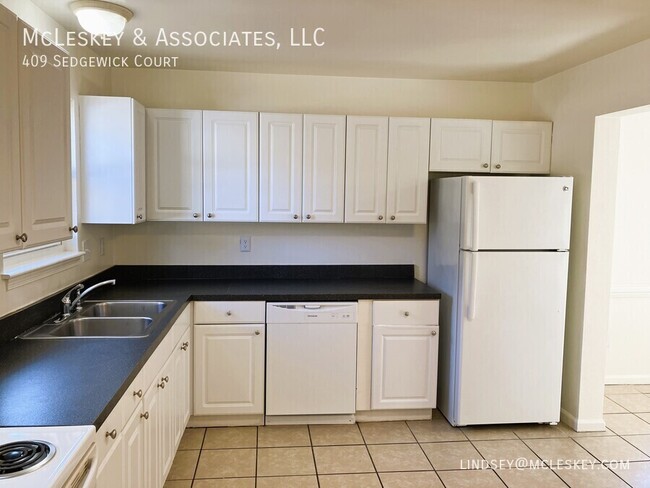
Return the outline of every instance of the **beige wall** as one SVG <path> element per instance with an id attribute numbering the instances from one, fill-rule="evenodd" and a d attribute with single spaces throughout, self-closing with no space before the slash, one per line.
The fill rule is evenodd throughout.
<path id="1" fill-rule="evenodd" d="M 566 71 L 534 84 L 533 91 L 534 110 L 539 116 L 554 121 L 554 133 L 552 159 L 552 173 L 575 176 L 575 181 L 565 356 L 562 406 L 567 419 L 577 418 L 586 426 L 602 425 L 602 401 L 606 343 L 614 211 L 615 177 L 612 181 L 606 158 L 592 168 L 594 141 L 594 118 L 599 115 L 650 103 L 650 41 L 645 41 Z"/>
<path id="2" fill-rule="evenodd" d="M 76 267 L 29 284 L 8 291 L 5 282 L 0 282 L 0 317 L 26 306 L 67 287 L 112 265 L 112 228 L 107 226 L 81 226 L 78 236 L 79 242 L 85 241 L 90 249 L 94 251 L 89 259 Z M 96 69 L 73 69 L 71 73 L 71 95 L 73 99 L 79 94 L 108 94 L 110 74 L 108 70 Z M 15 13 L 27 23 L 42 31 L 47 31 L 59 26 L 41 10 L 28 0 L 0 0 L 0 2 Z M 103 257 L 98 256 L 98 242 L 100 237 L 104 237 L 106 251 Z M 88 54 L 88 50 L 81 52 Z"/>
<path id="3" fill-rule="evenodd" d="M 532 86 L 524 83 L 466 82 L 235 73 L 171 70 L 120 69 L 112 71 L 112 95 L 133 96 L 147 107 L 342 114 L 513 119 L 530 119 Z M 334 224 L 324 225 L 161 223 L 147 223 L 134 227 L 117 228 L 115 263 L 234 264 L 265 264 L 384 263 L 415 264 L 417 277 L 424 280 L 426 265 L 426 225 L 368 225 Z M 239 253 L 239 238 L 242 234 L 252 236 L 252 252 Z"/>

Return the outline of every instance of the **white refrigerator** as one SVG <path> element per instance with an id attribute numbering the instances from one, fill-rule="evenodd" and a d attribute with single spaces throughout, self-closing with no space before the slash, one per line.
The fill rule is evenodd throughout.
<path id="1" fill-rule="evenodd" d="M 438 407 L 453 426 L 514 423 L 554 423 L 559 422 L 573 179 L 569 177 L 522 177 L 465 176 L 432 180 L 430 192 L 428 270 L 428 284 L 441 291 Z"/>

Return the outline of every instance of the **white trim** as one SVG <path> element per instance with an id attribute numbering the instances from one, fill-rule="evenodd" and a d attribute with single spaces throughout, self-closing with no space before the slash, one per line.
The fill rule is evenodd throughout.
<path id="1" fill-rule="evenodd" d="M 605 378 L 605 384 L 607 385 L 614 384 L 612 385 L 621 384 L 641 384 L 643 385 L 650 384 L 650 375 L 607 375 Z"/>
<path id="2" fill-rule="evenodd" d="M 583 419 L 577 418 L 571 413 L 562 407 L 561 412 L 561 422 L 567 425 L 577 432 L 602 432 L 606 430 L 606 427 L 604 419 Z"/>
<path id="3" fill-rule="evenodd" d="M 53 255 L 46 256 L 38 260 L 20 264 L 10 267 L 5 266 L 0 277 L 6 281 L 7 290 L 13 289 L 76 266 L 82 259 L 85 254 L 83 251 L 66 251 Z"/>

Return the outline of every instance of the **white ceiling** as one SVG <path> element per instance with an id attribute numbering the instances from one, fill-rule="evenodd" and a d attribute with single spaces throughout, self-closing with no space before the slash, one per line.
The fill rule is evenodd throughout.
<path id="1" fill-rule="evenodd" d="M 281 49 L 258 47 L 201 47 L 189 48 L 133 47 L 130 42 L 118 50 L 96 49 L 100 54 L 117 53 L 180 56 L 179 67 L 187 69 L 327 75 L 440 79 L 516 81 L 535 81 L 650 37 L 650 0 L 113 0 L 133 10 L 134 17 L 127 26 L 127 33 L 138 27 L 143 28 L 150 44 L 160 28 L 170 31 L 274 31 L 281 44 Z M 305 26 L 309 29 L 323 26 L 326 45 L 321 48 L 289 48 L 289 28 Z M 81 30 L 68 6 L 70 0 L 32 0 L 67 29 Z"/>

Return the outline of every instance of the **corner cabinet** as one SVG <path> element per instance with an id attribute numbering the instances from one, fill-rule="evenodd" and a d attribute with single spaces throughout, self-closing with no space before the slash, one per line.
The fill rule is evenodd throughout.
<path id="1" fill-rule="evenodd" d="M 194 416 L 219 415 L 264 415 L 265 331 L 265 309 L 264 302 L 194 302 L 195 316 L 194 334 L 195 340 L 194 369 Z"/>
<path id="2" fill-rule="evenodd" d="M 0 34 L 2 49 L 0 55 L 0 199 L 0 251 L 30 247 L 71 238 L 72 216 L 72 199 L 70 153 L 70 87 L 69 70 L 54 64 L 55 57 L 67 55 L 54 45 L 25 45 L 17 39 L 23 39 L 23 30 L 34 31 L 31 27 L 16 18 L 11 12 L 0 6 Z M 46 66 L 30 67 L 19 64 L 20 58 L 47 55 Z"/>
<path id="3" fill-rule="evenodd" d="M 432 119 L 431 130 L 430 171 L 447 172 L 546 174 L 550 173 L 550 161 L 552 130 L 552 122 L 508 121 L 474 120 L 470 119 Z"/>
<path id="4" fill-rule="evenodd" d="M 296 114 L 260 113 L 260 222 L 300 222 L 302 213 L 302 165 L 303 115 Z"/>
<path id="5" fill-rule="evenodd" d="M 193 110 L 146 109 L 146 156 L 147 204 L 148 220 L 187 221 L 202 221 L 203 194 L 202 185 L 202 110 Z"/>
<path id="6" fill-rule="evenodd" d="M 83 223 L 136 224 L 146 221 L 145 174 L 145 108 L 134 99 L 126 97 L 92 96 L 79 96 L 79 112 L 81 219 Z"/>
<path id="7" fill-rule="evenodd" d="M 438 301 L 431 300 L 394 301 L 373 301 L 372 365 L 371 372 L 371 409 L 413 409 L 434 408 L 436 404 L 437 373 L 439 329 L 438 324 Z"/>

